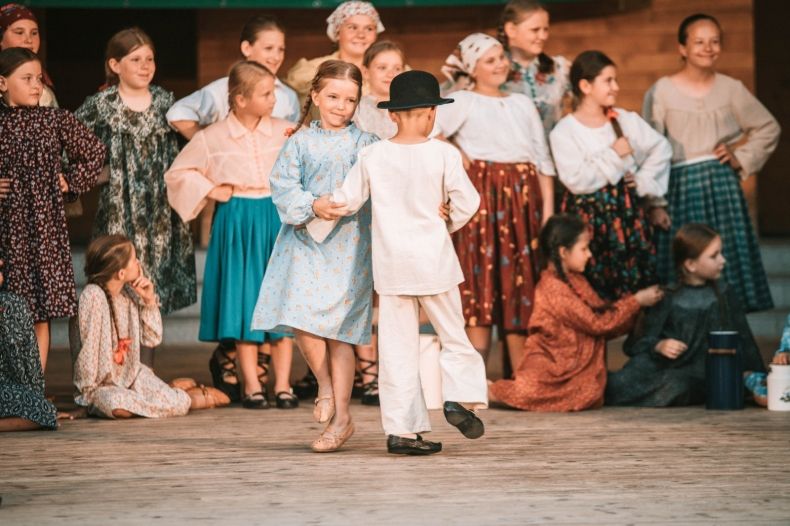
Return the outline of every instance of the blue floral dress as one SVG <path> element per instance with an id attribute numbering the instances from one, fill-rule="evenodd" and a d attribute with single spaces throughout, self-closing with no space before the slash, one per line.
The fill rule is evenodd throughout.
<path id="1" fill-rule="evenodd" d="M 340 131 L 322 130 L 318 121 L 313 121 L 309 128 L 302 129 L 288 140 L 281 151 L 270 176 L 272 197 L 283 223 L 262 283 L 252 322 L 252 329 L 281 332 L 297 329 L 322 337 L 357 345 L 370 342 L 372 315 L 371 211 L 369 202 L 355 215 L 341 219 L 326 239 L 320 244 L 315 242 L 303 226 L 314 217 L 312 202 L 318 197 L 330 193 L 341 186 L 360 149 L 379 140 L 375 135 L 361 131 L 352 124 Z"/>

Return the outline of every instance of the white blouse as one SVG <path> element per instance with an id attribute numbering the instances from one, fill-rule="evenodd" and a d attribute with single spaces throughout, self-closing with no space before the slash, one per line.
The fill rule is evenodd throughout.
<path id="1" fill-rule="evenodd" d="M 388 139 L 393 137 L 398 131 L 397 125 L 390 119 L 388 110 L 377 108 L 377 103 L 376 98 L 370 95 L 364 95 L 360 101 L 353 119 L 354 123 L 360 130 L 375 134 L 381 139 Z"/>
<path id="2" fill-rule="evenodd" d="M 616 184 L 626 173 L 631 172 L 634 176 L 638 195 L 660 197 L 666 193 L 668 186 L 672 150 L 668 141 L 636 113 L 617 108 L 619 123 L 634 153 L 622 159 L 612 147 L 617 137 L 610 122 L 596 129 L 585 126 L 570 114 L 561 119 L 550 134 L 550 143 L 560 180 L 573 194 L 585 194 L 594 192 L 609 184 Z"/>
<path id="3" fill-rule="evenodd" d="M 555 175 L 555 169 L 546 140 L 541 118 L 532 100 L 524 94 L 512 94 L 501 97 L 494 97 L 483 95 L 470 91 L 457 91 L 449 95 L 455 102 L 438 107 L 434 133 L 440 133 L 448 139 L 452 138 L 470 159 L 507 163 L 532 162 L 542 175 Z"/>

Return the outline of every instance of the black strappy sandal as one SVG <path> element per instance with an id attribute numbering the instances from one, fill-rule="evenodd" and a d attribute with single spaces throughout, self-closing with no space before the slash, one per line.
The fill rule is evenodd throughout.
<path id="1" fill-rule="evenodd" d="M 378 368 L 377 370 L 378 360 L 370 360 L 360 357 L 358 357 L 361 366 L 360 371 L 360 376 L 365 375 L 373 376 L 375 378 L 368 382 L 362 384 L 361 404 L 371 406 L 379 406 L 380 404 L 378 384 Z M 375 367 L 377 372 L 370 372 Z"/>
<path id="2" fill-rule="evenodd" d="M 259 381 L 264 392 L 266 391 L 266 387 L 268 383 L 269 375 L 270 361 L 271 363 L 271 356 L 263 353 L 259 351 L 257 358 L 257 369 L 256 373 Z"/>
<path id="3" fill-rule="evenodd" d="M 236 370 L 235 357 L 235 347 L 231 344 L 221 342 L 214 351 L 209 362 L 209 368 L 211 373 L 213 386 L 221 391 L 229 397 L 232 402 L 238 402 L 241 398 L 241 392 Z"/>
<path id="4" fill-rule="evenodd" d="M 242 407 L 246 409 L 268 409 L 270 406 L 267 396 L 264 392 L 257 392 L 249 395 L 246 395 L 242 401 Z"/>

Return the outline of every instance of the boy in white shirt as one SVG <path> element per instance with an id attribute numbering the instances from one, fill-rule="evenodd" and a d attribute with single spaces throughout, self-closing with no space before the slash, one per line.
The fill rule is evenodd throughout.
<path id="1" fill-rule="evenodd" d="M 465 334 L 459 286 L 464 277 L 449 234 L 465 225 L 477 211 L 481 199 L 464 170 L 460 152 L 445 142 L 429 138 L 436 117 L 436 106 L 453 101 L 439 97 L 439 86 L 432 74 L 410 70 L 395 77 L 390 85 L 390 100 L 378 103 L 378 108 L 389 109 L 391 118 L 398 126 L 398 133 L 391 139 L 372 144 L 359 152 L 357 162 L 347 176 L 342 187 L 329 196 L 321 197 L 313 208 L 324 210 L 333 206 L 337 216 L 354 214 L 370 197 L 372 201 L 372 239 L 374 287 L 379 296 L 379 384 L 383 428 L 387 436 L 388 452 L 395 454 L 426 455 L 441 451 L 441 444 L 424 440 L 419 434 L 431 430 L 419 375 L 419 307 L 423 308 L 439 336 L 442 347 L 440 358 L 445 418 L 468 438 L 478 438 L 484 434 L 483 422 L 469 408 L 487 407 L 487 389 L 484 362 Z M 449 202 L 446 222 L 438 213 L 436 204 Z M 314 233 L 321 230 L 321 219 L 307 226 Z"/>

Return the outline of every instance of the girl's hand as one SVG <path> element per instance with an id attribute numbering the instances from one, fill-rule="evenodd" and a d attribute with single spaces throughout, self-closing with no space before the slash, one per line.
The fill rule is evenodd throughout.
<path id="1" fill-rule="evenodd" d="M 64 174 L 59 174 L 58 177 L 59 186 L 62 193 L 66 193 L 69 191 L 69 187 L 68 183 L 63 175 Z"/>
<path id="2" fill-rule="evenodd" d="M 11 188 L 12 180 L 7 178 L 0 178 L 0 200 L 6 199 L 11 192 Z"/>
<path id="3" fill-rule="evenodd" d="M 332 202 L 329 195 L 325 195 L 313 201 L 312 208 L 314 213 L 318 218 L 326 220 L 333 220 L 346 216 L 341 209 L 345 208 L 346 204 Z"/>
<path id="4" fill-rule="evenodd" d="M 627 138 L 623 137 L 619 137 L 611 146 L 620 157 L 624 158 L 633 153 L 633 150 Z"/>
<path id="5" fill-rule="evenodd" d="M 147 306 L 156 306 L 156 297 L 153 284 L 149 279 L 142 275 L 130 284 L 133 289 Z"/>
<path id="6" fill-rule="evenodd" d="M 649 220 L 652 225 L 660 228 L 666 231 L 668 231 L 671 225 L 671 219 L 668 213 L 664 207 L 653 207 L 649 212 Z"/>
<path id="7" fill-rule="evenodd" d="M 449 202 L 447 203 L 440 204 L 439 209 L 439 215 L 444 221 L 448 221 L 450 218 L 450 210 L 451 210 Z"/>
<path id="8" fill-rule="evenodd" d="M 722 143 L 716 146 L 714 150 L 714 154 L 718 157 L 719 162 L 722 164 L 728 164 L 734 169 L 738 172 L 742 168 L 740 163 L 735 156 L 732 148 L 728 145 Z"/>
<path id="9" fill-rule="evenodd" d="M 222 184 L 217 186 L 210 191 L 208 195 L 209 198 L 222 203 L 229 201 L 233 194 L 233 186 L 229 184 Z"/>
<path id="10" fill-rule="evenodd" d="M 663 298 L 664 294 L 658 284 L 641 290 L 635 293 L 635 298 L 641 307 L 646 307 L 653 306 Z"/>
<path id="11" fill-rule="evenodd" d="M 682 353 L 686 351 L 688 347 L 684 342 L 674 339 L 666 339 L 659 341 L 654 350 L 665 357 L 673 360 L 678 358 Z"/>
<path id="12" fill-rule="evenodd" d="M 790 365 L 790 351 L 783 351 L 775 354 L 771 364 L 782 365 Z"/>

